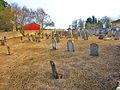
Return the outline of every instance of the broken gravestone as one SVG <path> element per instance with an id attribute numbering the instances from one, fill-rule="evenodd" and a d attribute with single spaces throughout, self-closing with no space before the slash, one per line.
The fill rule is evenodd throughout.
<path id="1" fill-rule="evenodd" d="M 57 49 L 57 43 L 55 39 L 52 39 L 52 49 L 55 50 Z"/>
<path id="2" fill-rule="evenodd" d="M 90 55 L 93 56 L 98 56 L 99 55 L 98 52 L 98 45 L 96 43 L 92 43 L 91 45 L 90 43 Z"/>
<path id="3" fill-rule="evenodd" d="M 57 73 L 56 67 L 54 62 L 52 61 L 50 61 L 51 66 L 52 70 L 52 74 L 55 79 L 59 79 L 62 78 L 62 75 Z"/>
<path id="4" fill-rule="evenodd" d="M 72 40 L 68 40 L 67 45 L 67 50 L 71 52 L 74 52 L 75 51 L 74 42 Z"/>

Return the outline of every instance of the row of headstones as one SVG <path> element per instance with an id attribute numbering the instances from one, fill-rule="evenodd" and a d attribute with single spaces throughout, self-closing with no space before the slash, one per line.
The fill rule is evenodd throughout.
<path id="1" fill-rule="evenodd" d="M 90 45 L 90 55 L 93 56 L 98 56 L 98 45 L 94 43 L 93 43 L 91 44 Z M 74 41 L 72 40 L 68 40 L 67 43 L 67 51 L 74 52 L 75 50 Z M 57 49 L 57 43 L 55 39 L 52 39 L 52 49 L 55 50 Z"/>
<path id="2" fill-rule="evenodd" d="M 5 35 L 0 41 L 2 46 L 6 46 L 7 50 L 7 54 L 10 55 L 11 53 L 9 45 L 7 43 L 7 39 Z"/>

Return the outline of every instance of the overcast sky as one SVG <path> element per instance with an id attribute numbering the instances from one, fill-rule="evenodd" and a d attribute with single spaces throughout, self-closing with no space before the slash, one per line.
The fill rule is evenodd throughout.
<path id="1" fill-rule="evenodd" d="M 117 20 L 120 16 L 120 0 L 4 0 L 7 1 L 9 3 L 13 3 L 15 2 L 19 4 L 21 6 L 28 6 L 26 7 L 34 9 L 39 8 L 43 8 L 51 17 L 51 18 L 55 23 L 55 27 L 58 28 L 68 28 L 68 27 L 72 22 L 73 20 L 81 18 L 85 20 L 86 20 L 86 18 L 94 15 L 95 17 L 100 18 L 104 16 L 112 17 L 113 18 L 117 18 Z"/>

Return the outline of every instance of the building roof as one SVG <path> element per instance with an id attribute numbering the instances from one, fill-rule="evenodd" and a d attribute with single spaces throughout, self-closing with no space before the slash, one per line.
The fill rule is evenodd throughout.
<path id="1" fill-rule="evenodd" d="M 115 20 L 110 23 L 115 23 L 120 22 L 120 19 L 116 20 Z"/>
<path id="2" fill-rule="evenodd" d="M 29 24 L 24 25 L 24 27 L 28 26 L 32 24 L 35 24 L 40 26 L 40 25 L 34 22 Z"/>

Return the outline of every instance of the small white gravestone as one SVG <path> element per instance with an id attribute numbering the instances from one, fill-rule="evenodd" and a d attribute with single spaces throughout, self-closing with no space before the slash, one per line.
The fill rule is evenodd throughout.
<path id="1" fill-rule="evenodd" d="M 71 52 L 74 52 L 75 51 L 74 42 L 72 40 L 68 40 L 67 45 L 67 50 Z"/>
<path id="2" fill-rule="evenodd" d="M 52 39 L 52 49 L 55 50 L 57 49 L 56 44 L 57 46 L 57 43 L 55 39 Z"/>
<path id="3" fill-rule="evenodd" d="M 96 43 L 92 43 L 91 45 L 90 43 L 90 55 L 93 56 L 98 56 L 99 55 L 98 52 L 98 45 Z"/>

